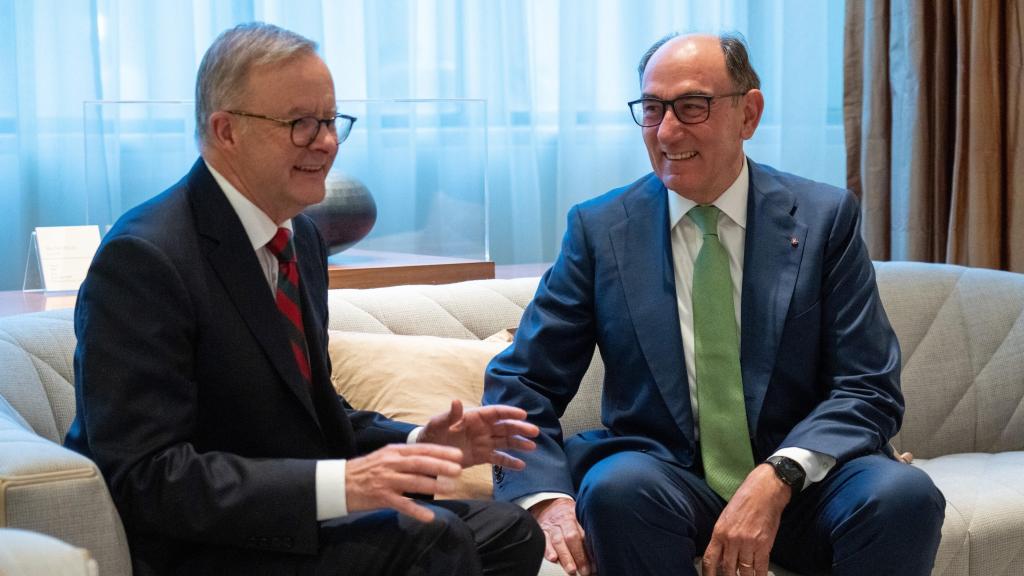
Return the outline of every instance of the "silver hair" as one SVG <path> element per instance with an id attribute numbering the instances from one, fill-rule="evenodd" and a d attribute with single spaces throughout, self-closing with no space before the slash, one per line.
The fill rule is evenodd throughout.
<path id="1" fill-rule="evenodd" d="M 220 34 L 204 54 L 197 73 L 195 94 L 196 136 L 201 148 L 206 143 L 208 121 L 211 114 L 216 111 L 231 108 L 245 92 L 247 75 L 253 67 L 277 63 L 303 53 L 316 54 L 317 43 L 303 36 L 271 24 L 253 22 L 239 25 Z"/>
<path id="2" fill-rule="evenodd" d="M 724 55 L 727 71 L 737 90 L 744 92 L 760 88 L 760 80 L 750 61 L 745 41 L 742 35 L 737 32 L 726 32 L 718 35 L 720 46 Z M 642 87 L 644 73 L 648 63 L 654 53 L 666 43 L 674 38 L 678 37 L 679 33 L 673 32 L 657 40 L 642 56 L 638 67 L 639 79 Z"/>

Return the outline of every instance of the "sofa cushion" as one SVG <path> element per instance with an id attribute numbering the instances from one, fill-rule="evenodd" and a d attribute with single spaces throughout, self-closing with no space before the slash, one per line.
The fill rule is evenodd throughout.
<path id="1" fill-rule="evenodd" d="M 356 409 L 377 411 L 391 418 L 416 424 L 425 424 L 429 418 L 448 409 L 453 398 L 461 399 L 465 408 L 479 407 L 483 389 L 483 375 L 487 364 L 493 356 L 508 346 L 507 342 L 419 336 L 330 331 L 329 351 L 333 370 L 332 381 L 337 391 Z M 453 491 L 440 494 L 442 498 L 490 499 L 492 495 L 490 466 L 480 465 L 464 470 Z"/>
<path id="2" fill-rule="evenodd" d="M 914 464 L 928 473 L 947 500 L 945 519 L 933 576 L 960 574 L 995 576 L 1024 574 L 1024 485 L 1020 478 L 1024 467 L 1024 451 L 998 453 L 967 453 L 942 456 L 927 460 L 918 458 Z"/>
<path id="3" fill-rule="evenodd" d="M 519 278 L 470 281 L 444 285 L 411 285 L 371 289 L 332 289 L 329 294 L 329 328 L 336 330 L 390 334 L 415 334 L 454 338 L 481 339 L 507 328 L 518 325 L 524 308 L 529 304 L 537 288 L 539 278 Z M 604 369 L 600 354 L 595 352 L 575 398 L 570 403 L 561 419 L 563 431 L 567 437 L 584 430 L 601 428 L 601 397 L 603 386 Z"/>
<path id="4" fill-rule="evenodd" d="M 87 550 L 72 546 L 60 540 L 47 535 L 23 530 L 9 529 L 0 529 L 0 574 L 67 576 L 96 576 L 99 568 Z"/>

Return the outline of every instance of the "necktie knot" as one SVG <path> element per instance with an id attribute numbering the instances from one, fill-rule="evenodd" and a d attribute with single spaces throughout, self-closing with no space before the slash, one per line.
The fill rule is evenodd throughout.
<path id="1" fill-rule="evenodd" d="M 267 247 L 276 258 L 282 263 L 294 262 L 295 258 L 293 244 L 291 240 L 291 231 L 283 227 L 278 229 L 274 237 L 268 242 Z"/>
<path id="2" fill-rule="evenodd" d="M 712 235 L 717 236 L 717 227 L 718 217 L 720 210 L 716 207 L 712 205 L 696 205 L 688 213 L 689 216 L 700 229 L 704 236 Z"/>

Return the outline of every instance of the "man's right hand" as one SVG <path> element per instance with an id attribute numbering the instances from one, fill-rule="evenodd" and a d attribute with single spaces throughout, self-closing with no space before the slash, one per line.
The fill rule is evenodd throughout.
<path id="1" fill-rule="evenodd" d="M 461 473 L 462 450 L 451 447 L 425 443 L 421 444 L 400 444 L 388 445 L 365 456 L 348 460 L 345 466 L 345 486 L 347 509 L 352 512 L 383 508 L 391 508 L 408 515 L 422 522 L 431 522 L 434 518 L 434 512 L 403 495 L 409 493 L 432 495 L 443 489 L 451 489 L 450 482 Z"/>
<path id="2" fill-rule="evenodd" d="M 545 558 L 552 562 L 558 562 L 569 575 L 579 574 L 588 576 L 593 572 L 585 548 L 585 536 L 582 526 L 578 523 L 575 512 L 575 502 L 568 498 L 557 498 L 540 502 L 531 507 L 530 511 L 546 535 Z"/>

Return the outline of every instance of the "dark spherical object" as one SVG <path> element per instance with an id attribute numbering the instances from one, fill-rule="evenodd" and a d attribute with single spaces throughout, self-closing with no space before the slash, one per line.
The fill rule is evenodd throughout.
<path id="1" fill-rule="evenodd" d="M 304 213 L 312 219 L 322 234 L 328 247 L 329 254 L 333 255 L 347 249 L 365 237 L 374 226 L 377 215 L 376 203 L 367 187 L 359 180 L 349 176 L 339 175 L 330 175 L 326 182 L 326 193 L 323 201 L 306 209 Z"/>

